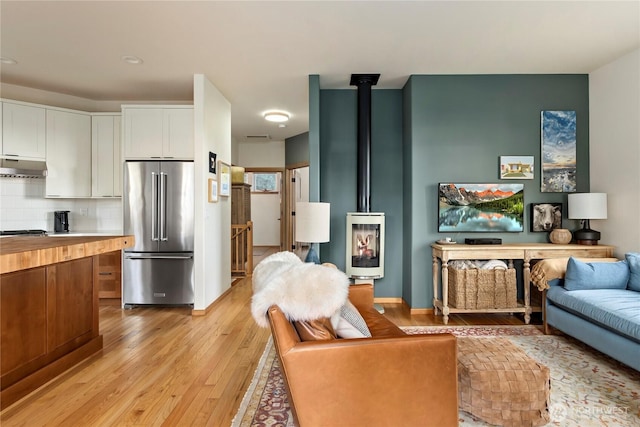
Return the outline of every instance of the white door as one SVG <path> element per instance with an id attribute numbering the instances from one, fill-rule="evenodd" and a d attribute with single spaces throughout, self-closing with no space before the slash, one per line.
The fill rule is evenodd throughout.
<path id="1" fill-rule="evenodd" d="M 292 172 L 293 181 L 291 199 L 292 210 L 295 212 L 295 204 L 298 202 L 309 202 L 309 166 L 295 169 Z M 308 244 L 297 242 L 295 231 L 295 214 L 292 217 L 292 242 L 295 247 L 294 251 L 300 258 L 304 259 L 308 250 Z"/>
<path id="2" fill-rule="evenodd" d="M 280 214 L 281 210 L 282 187 L 281 183 L 282 175 L 280 172 L 254 172 L 249 174 L 252 186 L 251 203 L 251 214 L 253 225 L 253 240 L 254 246 L 281 246 L 281 218 Z M 273 191 L 264 191 L 256 180 L 262 175 L 272 174 L 277 183 L 277 188 Z"/>

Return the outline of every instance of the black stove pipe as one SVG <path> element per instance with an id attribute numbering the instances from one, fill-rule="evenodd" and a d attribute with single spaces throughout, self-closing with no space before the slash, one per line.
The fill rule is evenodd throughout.
<path id="1" fill-rule="evenodd" d="M 377 84 L 380 74 L 351 74 L 350 85 L 356 85 L 358 90 L 357 113 L 357 190 L 357 212 L 370 213 L 370 188 L 371 166 L 371 87 Z"/>

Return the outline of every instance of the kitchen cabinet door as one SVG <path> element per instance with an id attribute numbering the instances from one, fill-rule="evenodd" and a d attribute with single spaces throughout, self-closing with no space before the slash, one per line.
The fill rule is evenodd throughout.
<path id="1" fill-rule="evenodd" d="M 91 197 L 91 180 L 92 176 L 91 167 L 92 162 L 91 153 L 91 118 L 89 114 L 70 112 L 58 110 L 46 110 L 47 150 L 46 157 L 48 172 L 46 180 L 46 197 L 64 197 L 73 198 L 82 197 L 87 198 Z"/>
<path id="2" fill-rule="evenodd" d="M 168 159 L 193 160 L 194 146 L 194 125 L 193 110 L 191 106 L 138 107 L 124 106 L 122 116 L 124 130 L 123 134 L 124 140 L 124 151 L 123 156 L 125 160 L 146 159 Z"/>
<path id="3" fill-rule="evenodd" d="M 46 113 L 44 108 L 12 103 L 6 101 L 2 103 L 2 156 L 9 158 L 20 158 L 44 160 L 46 155 Z"/>
<path id="4" fill-rule="evenodd" d="M 40 267 L 15 272 L 2 275 L 0 298 L 0 369 L 3 385 L 7 382 L 12 382 L 11 372 L 19 372 L 19 368 L 42 359 L 47 352 L 46 319 L 47 307 L 46 267 Z"/>
<path id="5" fill-rule="evenodd" d="M 122 130 L 121 132 L 122 120 L 121 115 L 114 116 L 114 155 L 113 153 L 114 163 L 113 167 L 114 173 L 114 197 L 122 197 L 122 161 L 123 163 L 122 154 L 122 145 L 121 140 Z"/>
<path id="6" fill-rule="evenodd" d="M 185 160 L 192 160 L 194 156 L 194 117 L 192 108 L 186 109 L 167 108 L 163 110 L 163 157 Z"/>
<path id="7" fill-rule="evenodd" d="M 98 257 L 98 272 L 97 283 L 99 298 L 121 298 L 121 250 L 108 253 L 100 254 Z"/>
<path id="8" fill-rule="evenodd" d="M 119 114 L 117 115 L 96 115 L 92 116 L 92 189 L 91 193 L 92 197 L 117 197 L 121 196 L 121 169 L 120 128 L 121 118 Z"/>
<path id="9" fill-rule="evenodd" d="M 163 154 L 163 111 L 159 108 L 123 108 L 124 132 L 124 159 L 139 159 L 162 158 Z"/>

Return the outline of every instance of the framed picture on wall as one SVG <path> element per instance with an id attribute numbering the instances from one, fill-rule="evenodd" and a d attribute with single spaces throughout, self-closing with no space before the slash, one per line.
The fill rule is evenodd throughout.
<path id="1" fill-rule="evenodd" d="M 531 203 L 530 208 L 530 232 L 548 232 L 554 229 L 562 228 L 562 203 Z"/>
<path id="2" fill-rule="evenodd" d="M 210 203 L 214 203 L 218 201 L 218 185 L 216 180 L 212 178 L 208 178 L 208 202 Z"/>
<path id="3" fill-rule="evenodd" d="M 534 178 L 534 156 L 500 156 L 500 169 L 499 173 L 500 179 L 514 179 L 529 180 Z"/>
<path id="4" fill-rule="evenodd" d="M 213 174 L 216 174 L 216 157 L 217 157 L 216 153 L 210 152 L 209 153 L 209 172 Z"/>
<path id="5" fill-rule="evenodd" d="M 438 188 L 438 232 L 524 232 L 524 184 L 496 183 L 439 183 Z"/>
<path id="6" fill-rule="evenodd" d="M 576 192 L 576 111 L 541 111 L 541 152 L 542 164 L 541 192 Z"/>
<path id="7" fill-rule="evenodd" d="M 220 196 L 228 197 L 231 193 L 231 169 L 230 165 L 220 160 L 219 161 L 219 176 L 220 192 Z"/>

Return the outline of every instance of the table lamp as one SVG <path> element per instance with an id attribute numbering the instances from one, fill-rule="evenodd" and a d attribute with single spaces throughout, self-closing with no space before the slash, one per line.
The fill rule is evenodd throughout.
<path id="1" fill-rule="evenodd" d="M 577 193 L 568 195 L 568 219 L 580 219 L 582 222 L 582 228 L 573 232 L 575 243 L 586 245 L 597 245 L 598 240 L 600 240 L 601 233 L 590 228 L 590 219 L 607 219 L 607 193 Z"/>
<path id="2" fill-rule="evenodd" d="M 316 264 L 320 264 L 320 260 L 317 252 L 313 246 L 317 243 L 330 242 L 330 204 L 319 202 L 297 202 L 295 213 L 295 240 L 299 242 L 305 242 L 310 244 L 309 251 L 304 262 L 312 262 Z"/>

